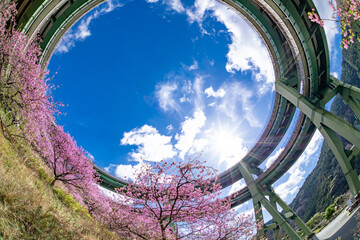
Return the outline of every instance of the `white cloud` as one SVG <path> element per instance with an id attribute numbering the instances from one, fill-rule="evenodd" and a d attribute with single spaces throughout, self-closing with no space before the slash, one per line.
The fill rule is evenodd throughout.
<path id="1" fill-rule="evenodd" d="M 324 29 L 326 34 L 327 40 L 329 46 L 330 54 L 332 51 L 337 46 L 334 46 L 336 33 L 337 34 L 339 34 L 339 30 L 337 24 L 337 22 L 332 20 L 325 20 L 324 23 Z M 332 19 L 333 11 L 331 7 L 330 6 L 328 1 L 320 0 L 314 0 L 314 3 L 318 11 L 319 15 L 322 19 Z"/>
<path id="2" fill-rule="evenodd" d="M 246 119 L 250 126 L 255 127 L 262 127 L 262 125 L 253 113 L 254 105 L 251 101 L 251 97 L 253 97 L 253 92 L 238 82 L 234 82 L 229 84 L 225 84 L 221 87 L 226 91 L 226 95 L 222 98 L 218 104 L 218 109 L 223 113 L 229 117 L 234 122 L 238 122 L 242 120 L 242 119 Z M 241 105 L 241 109 L 239 108 L 239 104 Z"/>
<path id="3" fill-rule="evenodd" d="M 196 70 L 199 68 L 198 62 L 195 60 L 194 59 L 194 63 L 190 66 L 188 68 L 189 71 Z"/>
<path id="4" fill-rule="evenodd" d="M 164 83 L 156 86 L 156 96 L 159 102 L 160 107 L 165 111 L 174 110 L 177 112 L 181 111 L 180 110 L 180 108 L 176 102 L 173 95 L 175 90 L 177 90 L 178 87 L 176 83 Z"/>
<path id="5" fill-rule="evenodd" d="M 207 105 L 210 107 L 214 107 L 216 104 L 216 102 L 212 102 Z"/>
<path id="6" fill-rule="evenodd" d="M 189 102 L 192 100 L 188 97 L 186 97 L 185 93 L 182 98 L 179 99 L 180 103 Z"/>
<path id="7" fill-rule="evenodd" d="M 339 79 L 339 73 L 337 72 L 332 72 L 331 75 L 333 75 L 335 78 Z"/>
<path id="8" fill-rule="evenodd" d="M 138 172 L 147 167 L 151 167 L 150 166 L 149 164 L 144 162 L 145 161 L 140 161 L 138 164 L 134 165 L 129 165 L 131 164 L 126 165 L 122 164 L 117 165 L 115 164 L 111 164 L 103 169 L 106 169 L 104 170 L 110 173 L 113 171 L 115 176 L 128 181 L 130 180 L 134 181 L 135 180 L 134 178 L 136 171 L 138 174 Z"/>
<path id="9" fill-rule="evenodd" d="M 124 133 L 124 137 L 120 140 L 122 145 L 134 145 L 138 146 L 137 149 L 129 154 L 131 158 L 137 161 L 145 160 L 158 162 L 162 160 L 174 157 L 176 154 L 171 143 L 172 137 L 159 134 L 158 130 L 153 127 L 148 125 L 145 125 L 138 129 L 133 129 L 132 131 Z"/>
<path id="10" fill-rule="evenodd" d="M 184 81 L 183 82 L 182 91 L 189 94 L 189 93 L 193 93 L 192 85 L 192 81 L 188 80 Z"/>
<path id="11" fill-rule="evenodd" d="M 107 0 L 106 3 L 105 7 L 102 5 L 95 10 L 91 12 L 91 15 L 87 16 L 87 18 L 86 19 L 82 19 L 80 23 L 77 27 L 76 29 L 71 28 L 64 36 L 59 43 L 55 50 L 54 54 L 59 54 L 69 52 L 71 48 L 75 47 L 75 42 L 80 41 L 84 41 L 87 37 L 91 36 L 91 33 L 89 29 L 89 24 L 90 26 L 91 21 L 101 16 L 111 12 L 115 9 L 119 7 L 121 7 L 125 4 L 119 2 L 116 0 Z"/>
<path id="12" fill-rule="evenodd" d="M 179 13 L 181 13 L 185 11 L 185 9 L 181 1 L 182 0 L 163 0 L 162 3 L 167 5 L 170 9 L 175 11 Z M 148 3 L 155 3 L 159 2 L 159 0 L 144 0 Z"/>
<path id="13" fill-rule="evenodd" d="M 310 160 L 315 158 L 314 154 L 320 149 L 323 138 L 320 132 L 317 129 L 313 137 L 303 153 L 299 158 L 295 164 L 290 168 L 287 174 L 289 176 L 287 181 L 279 185 L 275 188 L 275 192 L 283 199 L 294 196 L 294 194 L 298 192 L 300 187 L 300 183 L 302 182 L 305 177 L 306 172 L 304 167 L 306 167 Z"/>
<path id="14" fill-rule="evenodd" d="M 87 20 L 81 20 L 80 24 L 77 29 L 77 30 L 74 34 L 76 40 L 80 40 L 82 41 L 84 40 L 91 35 L 91 33 L 89 29 L 89 25 L 93 18 L 93 16 L 91 16 L 86 19 Z"/>
<path id="15" fill-rule="evenodd" d="M 109 166 L 104 168 L 104 169 L 106 172 L 110 172 L 111 170 L 115 165 L 114 164 L 110 164 Z"/>
<path id="16" fill-rule="evenodd" d="M 207 95 L 207 97 L 221 98 L 225 96 L 224 95 L 226 94 L 226 91 L 224 89 L 220 88 L 216 91 L 214 91 L 212 86 L 211 86 L 205 90 L 205 92 Z"/>
<path id="17" fill-rule="evenodd" d="M 133 179 L 134 177 L 134 167 L 131 165 L 125 165 L 119 164 L 121 165 L 115 165 L 115 176 L 116 176 L 123 179 Z"/>
<path id="18" fill-rule="evenodd" d="M 185 11 L 185 9 L 181 2 L 181 0 L 168 0 L 167 3 L 172 9 L 179 13 L 181 13 Z"/>
<path id="19" fill-rule="evenodd" d="M 224 4 L 214 0 L 196 0 L 194 6 L 185 10 L 190 23 L 197 22 L 204 33 L 209 34 L 203 27 L 202 24 L 205 19 L 210 16 L 214 16 L 220 22 L 224 24 L 231 38 L 231 42 L 229 45 L 229 49 L 227 56 L 228 61 L 226 65 L 226 70 L 231 73 L 235 73 L 237 71 L 244 71 L 251 70 L 256 81 L 260 82 L 258 91 L 259 95 L 264 94 L 270 90 L 274 91 L 274 84 L 275 76 L 272 62 L 269 54 L 265 46 L 260 37 L 252 27 L 236 11 Z M 330 50 L 336 49 L 334 47 L 335 37 L 339 32 L 336 21 L 325 21 L 325 25 L 324 27 L 326 34 L 329 47 Z M 320 16 L 324 19 L 331 19 L 332 14 L 333 12 L 327 1 L 321 0 L 313 0 L 319 12 Z M 331 51 L 329 52 L 335 55 L 336 52 Z"/>
<path id="20" fill-rule="evenodd" d="M 87 157 L 92 161 L 94 162 L 95 160 L 94 156 L 90 153 L 88 152 L 86 152 L 86 157 Z"/>
<path id="21" fill-rule="evenodd" d="M 305 172 L 305 171 L 299 168 L 295 168 L 297 169 L 292 169 L 292 171 L 289 170 L 290 175 L 289 180 L 281 184 L 275 188 L 275 192 L 283 199 L 287 198 L 289 196 L 293 195 L 298 192 L 300 187 L 299 184 L 304 178 Z"/>
<path id="22" fill-rule="evenodd" d="M 204 107 L 203 98 L 203 77 L 201 76 L 197 76 L 199 77 L 196 77 L 193 85 L 193 89 L 195 92 L 195 101 L 194 106 L 195 104 L 195 109 L 201 109 L 201 111 Z"/>
<path id="23" fill-rule="evenodd" d="M 181 94 L 191 97 L 190 105 L 194 110 L 192 115 L 186 117 L 180 124 L 180 128 L 177 132 L 171 124 L 166 127 L 168 136 L 170 133 L 174 136 L 174 141 L 171 141 L 173 137 L 160 135 L 157 130 L 153 127 L 146 125 L 139 129 L 135 129 L 125 134 L 121 142 L 123 144 L 139 146 L 136 150 L 129 154 L 132 159 L 144 159 L 152 161 L 158 161 L 164 158 L 177 157 L 181 159 L 199 153 L 203 153 L 207 160 L 208 164 L 222 171 L 235 163 L 247 153 L 248 149 L 245 145 L 244 141 L 239 134 L 236 126 L 244 120 L 248 121 L 249 125 L 257 127 L 261 125 L 252 112 L 254 105 L 251 101 L 253 93 L 239 82 L 224 83 L 216 92 L 211 86 L 204 91 L 203 85 L 204 81 L 201 76 L 196 76 L 194 82 L 188 81 L 182 81 L 183 86 L 173 83 L 168 83 L 162 84 L 157 87 L 157 95 L 162 109 L 167 110 L 174 109 L 181 110 L 176 101 L 174 96 Z M 218 112 L 221 117 L 217 119 L 218 123 L 207 121 L 208 115 L 204 114 L 208 110 L 206 107 L 211 101 L 215 101 L 213 107 L 217 108 Z M 226 122 L 231 122 L 228 128 L 223 124 Z M 215 96 L 215 98 L 210 99 L 205 96 Z"/>
<path id="24" fill-rule="evenodd" d="M 236 12 L 231 8 L 221 3 L 214 0 L 196 0 L 193 9 L 187 9 L 186 12 L 187 13 L 189 22 L 197 22 L 202 29 L 202 23 L 208 15 L 205 13 L 209 13 L 214 16 L 215 16 L 217 20 L 225 25 L 231 37 L 232 42 L 229 46 L 229 51 L 227 55 L 228 61 L 226 65 L 226 69 L 228 72 L 235 73 L 235 71 L 242 71 L 251 70 L 255 72 L 254 76 L 256 80 L 263 83 L 259 89 L 259 93 L 262 94 L 274 88 L 274 84 L 273 84 L 275 77 L 271 60 L 267 50 L 265 46 L 262 42 L 259 36 L 249 24 Z"/>
<path id="25" fill-rule="evenodd" d="M 170 132 L 174 129 L 172 125 L 173 124 L 170 124 L 165 128 L 169 131 L 167 132 Z"/>
<path id="26" fill-rule="evenodd" d="M 72 29 L 70 29 L 61 40 L 57 47 L 56 48 L 54 52 L 54 54 L 58 54 L 70 52 L 68 51 L 75 46 L 75 37 Z"/>
<path id="27" fill-rule="evenodd" d="M 193 143 L 193 147 L 192 145 L 190 154 L 194 154 L 202 152 L 202 151 L 208 146 L 209 142 L 207 138 L 198 138 L 200 139 L 195 139 Z"/>
<path id="28" fill-rule="evenodd" d="M 237 192 L 238 191 L 245 187 L 246 187 L 246 183 L 245 183 L 244 179 L 240 179 L 242 180 L 238 181 L 230 186 L 230 189 L 228 195 L 230 195 Z"/>
<path id="29" fill-rule="evenodd" d="M 285 148 L 283 147 L 279 149 L 276 153 L 269 157 L 265 165 L 266 165 L 266 169 L 267 169 L 273 164 L 283 151 Z"/>
<path id="30" fill-rule="evenodd" d="M 123 179 L 129 180 L 134 180 L 134 174 L 135 172 L 141 170 L 139 169 L 143 166 L 143 162 L 140 162 L 140 163 L 134 166 L 132 165 L 123 165 L 121 164 L 116 166 L 115 173 L 116 176 Z"/>
<path id="31" fill-rule="evenodd" d="M 175 147 L 180 151 L 179 156 L 183 159 L 186 154 L 194 147 L 194 142 L 197 135 L 205 125 L 206 117 L 204 113 L 200 110 L 195 112 L 193 117 L 187 117 L 185 121 L 181 123 L 181 134 L 177 136 L 178 141 Z M 203 146 L 203 143 L 198 142 L 196 151 L 200 150 L 198 146 Z"/>
<path id="32" fill-rule="evenodd" d="M 182 82 L 184 83 L 183 84 L 181 90 L 183 94 L 183 97 L 182 97 L 178 100 L 182 103 L 187 102 L 191 102 L 191 96 L 194 92 L 192 86 L 192 82 L 190 80 L 186 80 Z M 191 71 L 191 68 L 194 67 L 193 65 L 189 67 L 185 67 L 190 71 Z"/>

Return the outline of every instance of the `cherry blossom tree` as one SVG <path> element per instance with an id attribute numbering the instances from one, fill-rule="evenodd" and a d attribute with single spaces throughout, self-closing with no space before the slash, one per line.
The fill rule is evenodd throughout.
<path id="1" fill-rule="evenodd" d="M 53 172 L 54 177 L 51 183 L 53 186 L 56 181 L 61 181 L 67 185 L 71 185 L 74 187 L 81 188 L 84 184 L 82 183 L 93 182 L 96 174 L 96 171 L 90 159 L 86 157 L 86 153 L 83 149 L 78 147 L 72 137 L 67 133 L 65 133 L 62 127 L 57 125 L 52 125 L 49 130 L 51 145 L 52 152 L 51 156 L 47 158 L 47 162 Z"/>
<path id="2" fill-rule="evenodd" d="M 0 125 L 6 137 L 19 137 L 26 140 L 40 155 L 53 171 L 54 175 L 54 181 L 50 184 L 54 185 L 55 181 L 61 181 L 65 183 L 71 192 L 77 199 L 81 200 L 84 195 L 84 189 L 88 188 L 87 193 L 97 183 L 98 179 L 96 172 L 90 159 L 86 157 L 86 153 L 83 149 L 79 148 L 69 134 L 65 133 L 62 127 L 56 125 L 54 114 L 58 112 L 56 106 L 52 100 L 51 93 L 52 86 L 48 83 L 50 79 L 46 78 L 47 72 L 39 63 L 42 52 L 37 39 L 30 39 L 15 28 L 16 7 L 13 1 L 0 1 L 0 114 Z M 10 131 L 10 127 L 15 127 Z"/>
<path id="3" fill-rule="evenodd" d="M 359 41 L 360 43 L 360 38 L 354 33 L 353 28 L 354 24 L 358 24 L 360 17 L 360 11 L 359 7 L 360 1 L 358 0 L 344 0 L 340 1 L 339 0 L 337 5 L 330 1 L 329 4 L 333 10 L 333 17 L 332 21 L 339 21 L 339 26 L 341 30 L 342 40 L 341 47 L 348 49 L 349 45 L 355 41 Z M 310 20 L 319 24 L 323 27 L 324 25 L 324 20 L 320 18 L 313 8 L 311 13 L 310 11 L 308 14 Z M 329 20 L 331 19 L 326 19 Z"/>
<path id="4" fill-rule="evenodd" d="M 7 25 L 10 20 L 10 23 L 14 19 L 16 11 L 15 4 L 13 3 L 8 3 L 5 1 L 1 1 L 0 4 L 0 30 L 1 36 L 5 36 L 4 35 L 6 31 L 6 25 Z"/>
<path id="5" fill-rule="evenodd" d="M 128 233 L 132 238 L 147 239 L 249 239 L 253 236 L 255 229 L 255 224 L 251 216 L 239 215 L 231 209 L 231 202 L 229 198 L 221 199 L 221 186 L 210 179 L 216 179 L 216 172 L 211 168 L 204 166 L 205 162 L 200 161 L 198 157 L 185 163 L 172 161 L 172 162 L 161 161 L 152 165 L 146 164 L 140 170 L 136 172 L 134 182 L 129 185 L 118 190 L 118 193 L 124 197 L 116 203 L 116 211 L 131 214 L 131 219 L 126 214 L 118 219 L 114 218 L 118 223 L 118 229 Z"/>
<path id="6" fill-rule="evenodd" d="M 253 235 L 255 230 L 254 223 L 251 216 L 239 215 L 230 209 L 231 202 L 229 198 L 220 199 L 221 189 L 220 185 L 209 179 L 215 179 L 216 173 L 211 168 L 205 167 L 199 159 L 191 159 L 188 163 L 163 161 L 152 165 L 144 165 L 143 169 L 137 173 L 136 181 L 118 191 L 121 195 L 117 197 L 111 197 L 103 193 L 99 188 L 97 184 L 99 180 L 91 161 L 87 156 L 86 151 L 79 147 L 69 134 L 61 127 L 56 124 L 54 115 L 57 111 L 51 97 L 51 86 L 46 78 L 47 73 L 39 63 L 41 52 L 37 39 L 29 39 L 14 28 L 16 11 L 15 4 L 8 1 L 0 1 L 0 124 L 4 133 L 8 133 L 12 137 L 21 137 L 30 143 L 52 170 L 54 179 L 50 184 L 60 181 L 66 185 L 73 196 L 85 206 L 95 219 L 107 226 L 121 237 L 130 239 L 237 239 L 241 238 L 248 239 Z M 9 127 L 15 127 L 18 131 L 9 131 Z"/>
<path id="7" fill-rule="evenodd" d="M 55 110 L 50 93 L 51 87 L 45 77 L 47 73 L 38 63 L 41 52 L 37 39 L 33 40 L 29 40 L 27 36 L 18 31 L 14 27 L 15 23 L 14 18 L 16 11 L 15 4 L 10 4 L 5 1 L 1 1 L 0 6 L 0 104 L 4 111 L 0 116 L 0 122 L 3 132 L 11 126 L 15 125 L 19 127 L 22 131 L 12 134 L 24 138 L 38 149 L 47 149 L 49 142 L 45 130 L 52 123 Z"/>

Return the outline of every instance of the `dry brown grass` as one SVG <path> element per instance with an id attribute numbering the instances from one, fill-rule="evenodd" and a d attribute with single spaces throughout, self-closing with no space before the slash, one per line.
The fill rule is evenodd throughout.
<path id="1" fill-rule="evenodd" d="M 10 141 L 5 139 L 0 130 L 0 239 L 98 239 L 119 239 L 112 233 L 102 227 L 89 216 L 84 208 L 69 195 L 64 191 L 64 187 L 52 189 L 49 183 L 52 177 L 49 170 L 42 162 L 35 152 L 33 152 L 26 142 L 21 142 L 19 139 Z"/>

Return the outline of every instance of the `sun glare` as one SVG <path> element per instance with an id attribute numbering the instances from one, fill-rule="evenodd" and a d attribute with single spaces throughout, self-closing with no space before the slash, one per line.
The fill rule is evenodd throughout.
<path id="1" fill-rule="evenodd" d="M 227 168 L 234 163 L 238 161 L 247 153 L 248 149 L 244 146 L 243 142 L 244 142 L 236 128 L 224 127 L 220 127 L 215 129 L 211 132 L 209 136 L 210 148 L 211 153 L 215 155 L 214 157 L 218 157 L 220 163 L 226 162 Z"/>

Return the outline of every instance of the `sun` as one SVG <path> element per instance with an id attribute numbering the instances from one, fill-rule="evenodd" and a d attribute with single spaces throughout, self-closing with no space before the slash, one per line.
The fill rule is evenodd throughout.
<path id="1" fill-rule="evenodd" d="M 239 160 L 248 152 L 248 148 L 244 145 L 244 141 L 241 137 L 240 131 L 237 127 L 221 126 L 211 130 L 209 133 L 209 147 L 210 153 L 219 158 L 219 163 L 226 162 L 230 164 Z"/>

